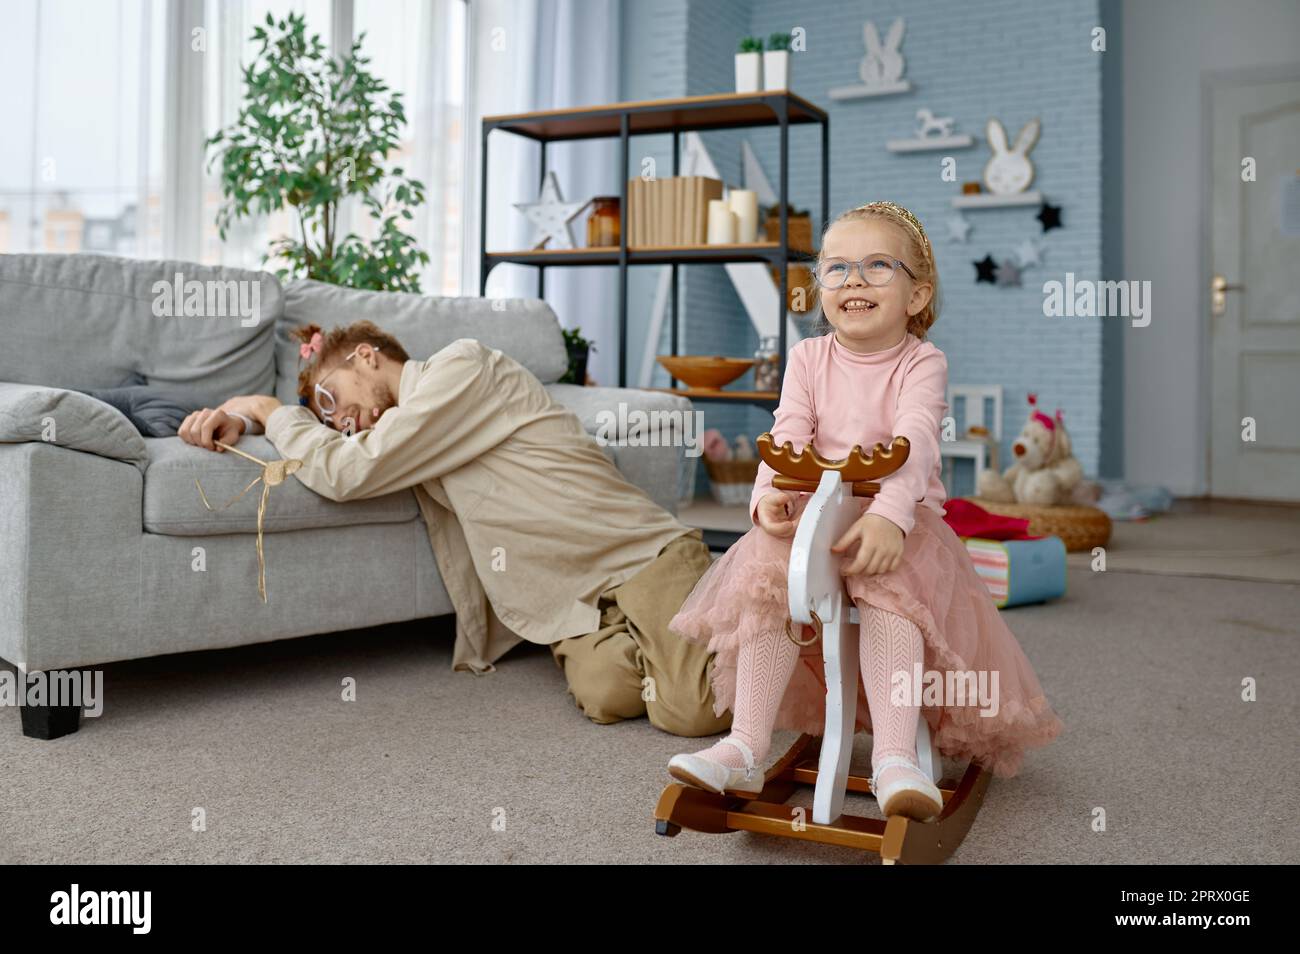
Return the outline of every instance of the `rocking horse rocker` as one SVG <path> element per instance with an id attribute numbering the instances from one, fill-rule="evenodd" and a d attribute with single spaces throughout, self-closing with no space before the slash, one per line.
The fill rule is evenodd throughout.
<path id="1" fill-rule="evenodd" d="M 843 814 L 846 791 L 872 793 L 870 778 L 849 774 L 857 712 L 859 676 L 859 614 L 845 590 L 837 556 L 830 548 L 862 512 L 854 497 L 872 497 L 880 490 L 878 479 L 896 472 L 906 461 L 911 447 L 906 437 L 895 436 L 888 451 L 878 442 L 869 457 L 856 445 L 845 460 L 824 460 L 811 445 L 796 455 L 790 442 L 774 449 L 772 434 L 764 433 L 756 442 L 762 459 L 777 472 L 772 483 L 776 489 L 813 493 L 797 527 L 789 558 L 788 601 L 791 622 L 814 628 L 813 642 L 821 638 L 826 684 L 825 724 L 821 739 L 804 733 L 766 774 L 763 788 L 757 795 L 735 792 L 718 794 L 675 782 L 664 788 L 654 813 L 657 834 L 673 837 L 683 828 L 710 833 L 748 831 L 878 852 L 883 863 L 923 864 L 944 862 L 962 842 L 982 803 L 992 775 L 973 760 L 954 786 L 943 779 L 942 761 L 923 714 L 919 718 L 916 741 L 919 765 L 941 791 L 944 806 L 938 816 L 924 823 L 899 814 L 882 819 Z M 803 821 L 787 803 L 799 785 L 814 785 L 812 821 Z"/>

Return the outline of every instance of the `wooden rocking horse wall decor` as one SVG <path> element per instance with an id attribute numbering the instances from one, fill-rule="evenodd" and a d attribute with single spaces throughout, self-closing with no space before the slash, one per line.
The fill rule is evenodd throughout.
<path id="1" fill-rule="evenodd" d="M 869 457 L 856 445 L 845 460 L 823 459 L 810 444 L 796 455 L 790 441 L 776 449 L 770 432 L 756 439 L 761 459 L 776 471 L 775 488 L 813 493 L 800 519 L 791 548 L 788 576 L 789 613 L 792 623 L 814 627 L 814 639 L 821 638 L 827 690 L 824 731 L 821 738 L 803 734 L 766 774 L 764 787 L 758 795 L 739 793 L 718 794 L 675 782 L 665 786 L 654 813 L 657 834 L 673 837 L 683 828 L 710 833 L 749 831 L 877 852 L 884 863 L 938 863 L 947 859 L 963 840 L 981 805 L 992 775 L 973 760 L 955 785 L 942 779 L 942 760 L 923 714 L 919 719 L 917 738 L 918 762 L 943 793 L 943 809 L 937 817 L 923 823 L 898 814 L 883 819 L 843 814 L 846 791 L 871 794 L 870 778 L 848 774 L 856 723 L 859 674 L 859 614 L 846 593 L 839 567 L 841 557 L 829 550 L 862 512 L 854 497 L 872 497 L 880 490 L 877 480 L 897 471 L 906 461 L 911 447 L 905 437 L 895 436 L 887 450 L 878 442 Z M 787 802 L 799 785 L 814 785 L 814 802 L 811 821 Z"/>

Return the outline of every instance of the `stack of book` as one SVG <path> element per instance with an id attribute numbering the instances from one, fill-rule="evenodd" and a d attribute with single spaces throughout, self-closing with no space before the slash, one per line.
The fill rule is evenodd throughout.
<path id="1" fill-rule="evenodd" d="M 628 180 L 628 247 L 702 245 L 707 241 L 708 202 L 712 199 L 722 199 L 723 181 L 703 176 L 686 176 L 647 180 L 638 176 Z"/>

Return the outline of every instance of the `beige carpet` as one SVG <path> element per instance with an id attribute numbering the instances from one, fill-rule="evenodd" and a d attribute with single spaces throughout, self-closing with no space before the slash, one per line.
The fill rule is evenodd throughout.
<path id="1" fill-rule="evenodd" d="M 168 657 L 107 666 L 105 713 L 68 738 L 46 743 L 21 737 L 17 709 L 0 710 L 0 862 L 297 862 L 874 863 L 874 856 L 746 834 L 656 836 L 651 817 L 670 755 L 702 744 L 665 735 L 641 720 L 608 726 L 591 725 L 574 707 L 548 651 L 527 645 L 507 656 L 497 673 L 479 678 L 449 670 L 451 638 L 446 626 L 411 626 L 319 636 L 242 649 Z M 1294 823 L 1300 775 L 1293 752 L 1300 726 L 1297 585 L 1072 570 L 1065 600 L 1006 612 L 1067 728 L 1054 745 L 1030 754 L 1019 777 L 997 781 L 955 863 L 1300 862 L 1300 833 Z M 1240 685 L 1247 676 L 1258 680 L 1258 702 L 1242 702 Z M 340 701 L 341 680 L 357 679 L 357 702 Z M 206 832 L 190 829 L 196 807 L 206 814 Z M 1106 832 L 1091 829 L 1096 808 L 1105 809 Z M 856 812 L 873 811 L 870 799 L 853 799 Z M 866 763 L 869 740 L 862 737 L 857 756 Z"/>

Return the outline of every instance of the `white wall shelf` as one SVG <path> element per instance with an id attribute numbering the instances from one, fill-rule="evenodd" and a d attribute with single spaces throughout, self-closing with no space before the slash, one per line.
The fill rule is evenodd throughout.
<path id="1" fill-rule="evenodd" d="M 951 203 L 954 208 L 974 210 L 978 209 L 1040 205 L 1042 201 L 1042 194 L 1036 191 L 1006 195 L 1000 195 L 984 193 L 969 195 L 960 195 L 953 197 Z"/>
<path id="2" fill-rule="evenodd" d="M 967 148 L 975 144 L 972 136 L 968 134 L 961 134 L 949 137 L 935 137 L 923 139 L 889 140 L 886 144 L 887 151 L 896 153 L 930 151 Z"/>
<path id="3" fill-rule="evenodd" d="M 861 84 L 831 88 L 828 93 L 830 99 L 839 101 L 860 99 L 909 92 L 912 88 L 910 81 L 903 80 L 898 82 L 869 87 Z"/>

